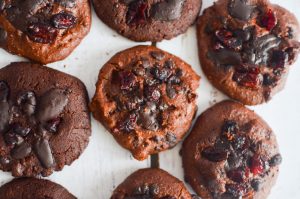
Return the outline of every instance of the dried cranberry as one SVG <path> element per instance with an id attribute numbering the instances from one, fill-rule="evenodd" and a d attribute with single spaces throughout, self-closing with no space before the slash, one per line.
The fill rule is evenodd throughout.
<path id="1" fill-rule="evenodd" d="M 208 147 L 204 149 L 201 154 L 202 154 L 203 157 L 211 161 L 215 162 L 219 162 L 223 161 L 227 159 L 227 155 L 228 155 L 226 151 L 218 150 L 216 148 L 212 147 Z"/>
<path id="2" fill-rule="evenodd" d="M 51 20 L 52 24 L 55 28 L 62 29 L 67 29 L 75 25 L 76 21 L 76 17 L 69 13 L 62 12 L 57 14 L 56 14 L 52 16 Z"/>
<path id="3" fill-rule="evenodd" d="M 160 99 L 161 95 L 160 91 L 157 87 L 153 86 L 146 86 L 144 90 L 144 93 L 146 97 L 149 101 L 158 101 Z"/>
<path id="4" fill-rule="evenodd" d="M 134 129 L 134 127 L 137 121 L 137 117 L 136 114 L 130 114 L 126 119 L 118 124 L 118 129 L 121 131 L 128 133 L 132 132 Z"/>
<path id="5" fill-rule="evenodd" d="M 256 154 L 256 155 L 253 156 L 250 160 L 249 168 L 250 168 L 251 173 L 255 174 L 253 175 L 258 175 L 263 173 L 265 166 L 264 162 L 260 156 Z"/>
<path id="6" fill-rule="evenodd" d="M 53 119 L 47 122 L 44 127 L 45 127 L 46 130 L 52 133 L 53 133 L 57 132 L 58 127 L 61 122 L 61 118 L 57 118 Z"/>
<path id="7" fill-rule="evenodd" d="M 132 73 L 128 71 L 121 71 L 123 72 L 119 72 L 120 84 L 121 91 L 122 90 L 128 91 L 133 89 L 132 88 L 136 85 L 137 82 L 136 81 L 136 76 Z"/>
<path id="8" fill-rule="evenodd" d="M 233 76 L 233 80 L 235 81 L 240 85 L 248 88 L 255 89 L 262 83 L 262 76 L 260 73 L 260 69 L 257 67 L 248 67 L 244 68 L 241 69 L 237 68 L 236 67 L 236 71 Z"/>
<path id="9" fill-rule="evenodd" d="M 39 23 L 34 23 L 36 24 L 31 24 L 27 29 L 27 34 L 30 39 L 35 42 L 40 43 L 46 44 L 53 43 L 57 36 L 57 30 L 50 26 L 50 25 Z"/>
<path id="10" fill-rule="evenodd" d="M 276 166 L 280 164 L 281 164 L 282 160 L 282 156 L 279 154 L 277 154 L 271 158 L 269 162 L 269 165 L 272 167 Z"/>
<path id="11" fill-rule="evenodd" d="M 216 31 L 216 37 L 227 47 L 231 49 L 238 50 L 240 50 L 242 46 L 242 41 L 239 39 L 233 36 L 233 33 L 230 31 L 225 29 L 221 29 L 221 30 Z"/>
<path id="12" fill-rule="evenodd" d="M 227 173 L 228 178 L 235 182 L 240 183 L 244 182 L 249 176 L 249 168 L 245 167 L 247 168 L 239 168 L 232 170 L 228 172 Z"/>
<path id="13" fill-rule="evenodd" d="M 288 59 L 288 54 L 286 52 L 278 50 L 274 50 L 270 58 L 270 63 L 269 63 L 271 67 L 275 69 L 280 68 L 284 68 L 285 65 Z"/>
<path id="14" fill-rule="evenodd" d="M 270 9 L 261 17 L 260 24 L 261 26 L 266 28 L 269 32 L 270 31 L 275 27 L 277 22 L 274 12 Z"/>
<path id="15" fill-rule="evenodd" d="M 126 23 L 130 25 L 140 25 L 145 23 L 147 18 L 147 14 L 148 4 L 142 0 L 138 0 L 130 3 L 129 6 L 128 11 L 126 17 Z"/>

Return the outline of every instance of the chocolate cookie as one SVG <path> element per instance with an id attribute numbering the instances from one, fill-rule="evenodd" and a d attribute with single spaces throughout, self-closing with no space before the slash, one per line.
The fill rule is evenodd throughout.
<path id="1" fill-rule="evenodd" d="M 118 53 L 107 62 L 100 71 L 95 95 L 90 106 L 93 116 L 98 120 L 107 128 L 119 143 L 125 148 L 131 151 L 134 157 L 139 160 L 143 160 L 147 158 L 149 154 L 153 154 L 174 147 L 183 137 L 189 129 L 197 108 L 196 103 L 196 90 L 199 85 L 199 76 L 194 72 L 190 66 L 177 57 L 152 46 L 137 46 Z"/>
<path id="2" fill-rule="evenodd" d="M 160 169 L 152 169 L 141 169 L 137 171 L 132 174 L 122 183 L 115 189 L 111 198 L 112 199 L 151 199 L 192 199 L 192 198 L 188 191 L 182 182 L 178 179 L 172 176 L 167 172 Z"/>
<path id="3" fill-rule="evenodd" d="M 239 103 L 231 101 L 223 101 L 206 110 L 198 119 L 191 133 L 184 142 L 182 150 L 183 165 L 186 181 L 191 185 L 198 195 L 205 199 L 231 199 L 246 198 L 265 199 L 269 193 L 276 180 L 282 158 L 279 152 L 275 136 L 270 127 L 256 114 Z"/>
<path id="4" fill-rule="evenodd" d="M 0 169 L 6 171 L 12 171 L 12 176 L 49 176 L 54 171 L 62 170 L 65 165 L 70 165 L 73 161 L 77 159 L 86 147 L 89 141 L 89 137 L 91 133 L 90 118 L 88 111 L 88 98 L 86 89 L 82 82 L 76 78 L 58 71 L 36 64 L 22 62 L 10 64 L 0 70 Z"/>
<path id="5" fill-rule="evenodd" d="M 77 198 L 70 193 L 65 189 L 65 188 L 60 185 L 55 183 L 48 180 L 39 179 L 33 178 L 17 178 L 19 179 L 15 179 L 8 183 L 0 187 L 0 198 L 3 199 L 75 199 Z"/>
<path id="6" fill-rule="evenodd" d="M 202 0 L 120 0 L 92 0 L 97 14 L 102 21 L 122 35 L 132 40 L 139 41 L 154 41 L 152 42 L 160 41 L 164 39 L 170 39 L 185 32 L 188 28 L 195 20 L 201 8 Z"/>
<path id="7" fill-rule="evenodd" d="M 211 7 L 205 10 L 203 15 L 199 18 L 197 30 L 199 53 L 202 68 L 207 77 L 212 84 L 232 98 L 238 100 L 247 105 L 254 105 L 263 103 L 269 101 L 273 95 L 283 89 L 288 73 L 290 65 L 295 61 L 300 48 L 300 44 L 298 41 L 299 25 L 294 15 L 280 6 L 272 4 L 266 0 L 219 0 Z"/>
<path id="8" fill-rule="evenodd" d="M 90 28 L 91 18 L 90 4 L 88 0 L 4 0 L 0 0 L 0 47 L 10 52 L 30 59 L 42 63 L 48 63 L 61 60 L 67 57 L 88 33 Z"/>

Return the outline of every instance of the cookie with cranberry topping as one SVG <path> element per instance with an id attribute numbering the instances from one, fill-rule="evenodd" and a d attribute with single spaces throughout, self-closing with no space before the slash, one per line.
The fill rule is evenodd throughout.
<path id="1" fill-rule="evenodd" d="M 137 46 L 118 53 L 107 62 L 100 71 L 95 95 L 94 96 L 90 108 L 95 118 L 101 122 L 110 132 L 121 146 L 131 151 L 134 157 L 139 160 L 144 160 L 150 155 L 166 150 L 175 146 L 183 137 L 189 129 L 197 109 L 196 102 L 196 90 L 199 85 L 199 76 L 192 70 L 191 66 L 180 59 L 164 51 L 152 46 Z"/>
<path id="2" fill-rule="evenodd" d="M 49 180 L 33 178 L 19 178 L 11 181 L 7 183 L 0 187 L 0 198 L 3 199 L 30 199 L 34 198 L 37 199 L 75 199 L 77 198 L 70 193 L 65 188 L 60 185 L 50 181 Z"/>
<path id="3" fill-rule="evenodd" d="M 235 199 L 236 198 L 252 198 L 263 199 L 267 197 L 276 181 L 279 170 L 279 165 L 282 161 L 275 135 L 270 127 L 256 114 L 238 102 L 228 101 L 223 101 L 210 108 L 200 115 L 191 133 L 183 143 L 182 154 L 184 172 L 186 181 L 191 185 L 198 195 L 204 199 L 225 198 Z"/>
<path id="4" fill-rule="evenodd" d="M 62 170 L 65 165 L 70 165 L 73 161 L 77 159 L 86 147 L 89 141 L 89 137 L 91 133 L 90 118 L 88 111 L 88 98 L 86 89 L 83 83 L 75 77 L 66 74 L 40 65 L 27 62 L 19 62 L 8 65 L 0 70 L 0 169 L 4 171 L 11 171 L 13 176 L 48 176 L 54 172 Z"/>
<path id="5" fill-rule="evenodd" d="M 278 92 L 283 89 L 288 73 L 291 64 L 295 62 L 300 46 L 298 34 L 299 32 L 299 25 L 294 15 L 287 10 L 266 0 L 219 0 L 211 7 L 205 10 L 203 14 L 199 19 L 197 27 L 197 31 L 199 54 L 202 68 L 207 77 L 212 84 L 230 97 L 247 105 L 255 105 L 267 102 Z"/>
<path id="6" fill-rule="evenodd" d="M 87 35 L 90 29 L 91 19 L 91 14 L 90 5 L 88 0 L 4 0 L 0 0 L 0 47 L 13 54 L 16 54 L 44 64 L 53 62 L 65 59 L 80 43 L 83 38 Z"/>
<path id="7" fill-rule="evenodd" d="M 165 39 L 170 39 L 187 31 L 188 27 L 192 25 L 197 17 L 201 8 L 202 0 L 119 0 L 93 0 L 94 7 L 98 16 L 102 21 L 120 34 L 132 40 L 139 41 L 149 41 L 156 42 Z"/>
<path id="8" fill-rule="evenodd" d="M 160 169 L 149 168 L 147 169 L 141 169 L 133 173 L 122 182 L 114 191 L 110 199 L 136 199 L 145 198 L 166 199 L 192 199 L 191 195 L 186 188 L 183 182 L 171 175 L 167 172 Z"/>

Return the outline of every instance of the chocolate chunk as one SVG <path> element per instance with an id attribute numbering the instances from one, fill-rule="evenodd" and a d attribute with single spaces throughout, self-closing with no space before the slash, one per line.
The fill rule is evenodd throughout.
<path id="1" fill-rule="evenodd" d="M 3 11 L 5 7 L 5 0 L 0 0 L 0 11 Z"/>
<path id="2" fill-rule="evenodd" d="M 279 154 L 277 154 L 271 158 L 269 162 L 269 165 L 272 167 L 280 165 L 282 161 L 282 156 Z"/>
<path id="3" fill-rule="evenodd" d="M 215 162 L 220 162 L 226 160 L 228 155 L 226 151 L 218 150 L 212 147 L 208 147 L 206 148 L 201 152 L 202 156 L 210 161 Z"/>
<path id="4" fill-rule="evenodd" d="M 46 168 L 51 168 L 54 164 L 54 159 L 52 153 L 51 148 L 49 144 L 48 140 L 44 139 L 39 139 L 34 145 L 34 150 L 43 167 Z"/>
<path id="5" fill-rule="evenodd" d="M 31 91 L 23 93 L 18 97 L 17 102 L 20 107 L 22 111 L 28 115 L 31 115 L 35 113 L 36 107 L 36 103 L 37 105 L 35 94 L 32 92 Z"/>
<path id="6" fill-rule="evenodd" d="M 66 8 L 73 8 L 76 4 L 76 0 L 55 0 L 55 2 L 60 4 L 62 6 Z"/>
<path id="7" fill-rule="evenodd" d="M 52 119 L 56 118 L 61 114 L 68 102 L 68 97 L 66 91 L 61 89 L 51 89 L 42 96 L 39 101 L 37 112 L 37 118 L 42 122 L 46 122 Z"/>
<path id="8" fill-rule="evenodd" d="M 31 130 L 30 128 L 26 127 L 24 127 L 18 124 L 14 124 L 12 128 L 12 131 L 17 134 L 23 137 L 27 136 L 30 132 Z"/>
<path id="9" fill-rule="evenodd" d="M 166 139 L 170 146 L 174 146 L 177 142 L 177 137 L 174 133 L 170 132 L 169 131 L 166 135 Z"/>
<path id="10" fill-rule="evenodd" d="M 7 100 L 9 93 L 9 88 L 7 84 L 3 81 L 0 81 L 0 116 L 0 133 L 2 133 L 7 129 L 9 121 L 10 114 L 9 113 L 9 103 L 8 105 Z"/>
<path id="11" fill-rule="evenodd" d="M 4 139 L 7 145 L 11 147 L 15 146 L 13 145 L 18 145 L 22 143 L 25 140 L 20 136 L 11 131 L 8 132 L 4 134 Z"/>
<path id="12" fill-rule="evenodd" d="M 17 159 L 22 159 L 26 157 L 30 154 L 32 150 L 30 144 L 29 144 L 25 142 L 23 142 L 23 143 L 15 147 L 11 152 L 11 154 L 12 158 Z"/>
<path id="13" fill-rule="evenodd" d="M 239 53 L 229 50 L 225 49 L 221 49 L 221 50 L 214 52 L 210 51 L 208 54 L 208 57 L 216 62 L 221 65 L 238 65 L 242 63 L 242 59 Z"/>
<path id="14" fill-rule="evenodd" d="M 159 127 L 159 125 L 157 119 L 156 120 L 157 115 L 155 111 L 156 109 L 156 105 L 155 108 L 149 104 L 144 108 L 144 109 L 140 111 L 138 122 L 138 124 L 142 126 L 144 128 L 148 130 L 155 131 L 157 131 Z"/>
<path id="15" fill-rule="evenodd" d="M 0 165 L 9 165 L 11 163 L 11 159 L 7 157 L 0 156 Z"/>
<path id="16" fill-rule="evenodd" d="M 167 96 L 171 99 L 174 99 L 176 97 L 177 93 L 176 91 L 171 84 L 167 84 L 166 89 Z"/>
<path id="17" fill-rule="evenodd" d="M 152 15 L 154 19 L 159 20 L 166 21 L 170 21 L 175 20 L 181 17 L 182 10 L 185 0 L 164 0 L 164 1 L 154 4 L 151 10 Z"/>
<path id="18" fill-rule="evenodd" d="M 150 53 L 153 58 L 160 61 L 163 59 L 164 59 L 165 56 L 163 52 L 153 51 Z"/>
<path id="19" fill-rule="evenodd" d="M 232 0 L 229 6 L 229 12 L 232 17 L 245 21 L 249 19 L 250 19 L 251 16 L 254 10 L 255 6 L 249 5 L 248 0 Z"/>

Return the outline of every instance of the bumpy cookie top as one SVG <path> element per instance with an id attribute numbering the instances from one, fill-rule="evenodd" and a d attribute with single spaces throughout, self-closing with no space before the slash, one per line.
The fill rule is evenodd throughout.
<path id="1" fill-rule="evenodd" d="M 238 198 L 266 198 L 275 182 L 278 172 L 278 167 L 282 159 L 279 153 L 275 136 L 268 125 L 254 113 L 238 103 L 231 101 L 224 101 L 217 104 L 206 111 L 199 117 L 194 128 L 189 136 L 184 142 L 182 153 L 185 173 L 187 181 L 202 198 L 229 198 L 233 199 Z"/>
<path id="2" fill-rule="evenodd" d="M 200 18 L 198 26 L 199 51 L 204 70 L 211 81 L 219 88 L 232 97 L 246 104 L 257 104 L 270 100 L 271 96 L 283 87 L 289 67 L 296 59 L 300 46 L 298 40 L 299 26 L 295 17 L 288 11 L 276 5 L 271 4 L 266 0 L 220 0 L 213 6 L 204 11 L 204 15 Z M 211 63 L 203 59 L 209 59 Z"/>
<path id="3" fill-rule="evenodd" d="M 91 107 L 94 116 L 98 119 L 108 128 L 118 141 L 122 145 L 132 151 L 135 158 L 140 159 L 145 159 L 150 154 L 165 150 L 176 145 L 188 130 L 196 110 L 196 89 L 199 84 L 199 78 L 189 65 L 185 63 L 178 58 L 154 47 L 148 46 L 139 46 L 119 53 L 115 56 L 101 69 L 97 86 L 97 90 L 92 102 Z"/>

